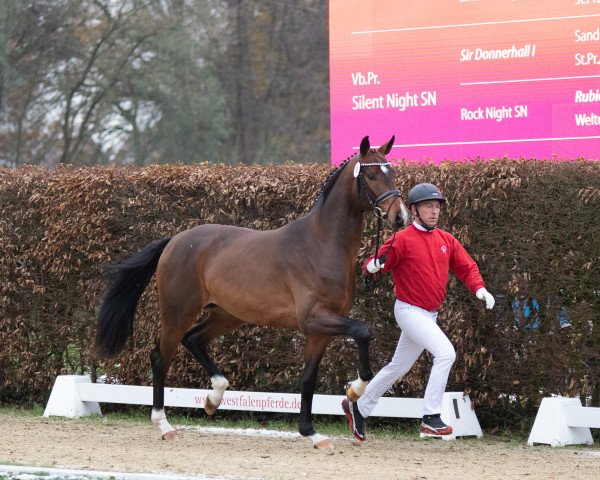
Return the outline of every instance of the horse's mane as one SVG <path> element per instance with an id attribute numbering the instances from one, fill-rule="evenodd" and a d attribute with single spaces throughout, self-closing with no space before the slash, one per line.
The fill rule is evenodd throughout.
<path id="1" fill-rule="evenodd" d="M 329 173 L 318 194 L 315 200 L 311 209 L 314 208 L 321 199 L 324 204 L 328 195 L 332 189 L 340 175 L 342 173 L 352 157 L 350 157 L 336 167 Z"/>

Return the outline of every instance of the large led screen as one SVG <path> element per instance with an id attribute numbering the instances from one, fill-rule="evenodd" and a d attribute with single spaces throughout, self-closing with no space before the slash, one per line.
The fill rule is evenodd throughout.
<path id="1" fill-rule="evenodd" d="M 600 159 L 600 0 L 330 0 L 330 86 L 332 163 L 337 164 L 356 151 L 363 136 L 370 135 L 371 144 L 381 144 L 396 135 L 392 158 L 420 161 L 466 160 L 479 158 Z"/>

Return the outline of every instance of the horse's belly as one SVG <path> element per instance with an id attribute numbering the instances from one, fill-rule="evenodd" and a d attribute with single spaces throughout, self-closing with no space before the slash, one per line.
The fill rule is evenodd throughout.
<path id="1" fill-rule="evenodd" d="M 273 301 L 273 297 L 266 296 L 257 294 L 252 288 L 242 293 L 234 294 L 223 296 L 215 296 L 214 303 L 246 323 L 250 323 L 262 326 L 270 326 L 295 330 L 298 330 L 298 323 L 295 312 L 293 299 L 289 298 L 289 302 Z"/>

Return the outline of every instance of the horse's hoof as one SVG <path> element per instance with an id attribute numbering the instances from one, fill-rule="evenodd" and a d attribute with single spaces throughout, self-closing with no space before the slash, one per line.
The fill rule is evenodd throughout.
<path id="1" fill-rule="evenodd" d="M 204 407 L 206 414 L 210 416 L 213 415 L 218 408 L 220 404 L 220 403 L 216 405 L 212 403 L 208 397 L 205 400 L 205 405 Z"/>
<path id="2" fill-rule="evenodd" d="M 333 454 L 335 449 L 334 445 L 329 438 L 322 440 L 314 444 L 314 448 L 322 451 L 328 454 Z"/>
<path id="3" fill-rule="evenodd" d="M 358 400 L 360 397 L 360 395 L 357 395 L 351 385 L 349 385 L 346 391 L 346 395 L 349 401 L 354 402 L 358 401 Z"/>
<path id="4" fill-rule="evenodd" d="M 179 436 L 176 430 L 172 430 L 163 434 L 161 437 L 162 440 L 170 441 L 174 441 L 179 439 Z"/>
<path id="5" fill-rule="evenodd" d="M 319 434 L 315 433 L 309 436 L 313 443 L 313 447 L 318 450 L 322 451 L 328 454 L 334 454 L 334 446 L 330 439 L 326 436 Z"/>

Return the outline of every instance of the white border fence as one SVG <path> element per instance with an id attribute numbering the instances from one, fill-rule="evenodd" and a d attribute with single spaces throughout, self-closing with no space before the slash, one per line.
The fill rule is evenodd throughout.
<path id="1" fill-rule="evenodd" d="M 100 403 L 111 403 L 141 405 L 152 405 L 152 387 L 93 383 L 89 376 L 63 375 L 57 377 L 43 416 L 60 416 L 74 418 L 101 413 Z M 234 391 L 225 391 L 222 402 L 219 409 L 287 413 L 300 413 L 301 394 Z M 442 418 L 445 422 L 453 426 L 454 433 L 446 439 L 464 436 L 482 437 L 483 433 L 469 397 L 460 392 L 446 392 L 443 399 Z M 403 418 L 422 418 L 423 398 L 412 398 L 382 397 L 371 416 Z M 165 388 L 165 407 L 203 408 L 205 398 L 211 390 L 175 388 Z M 316 394 L 313 399 L 312 414 L 344 415 L 341 406 L 344 395 L 322 395 Z"/>

